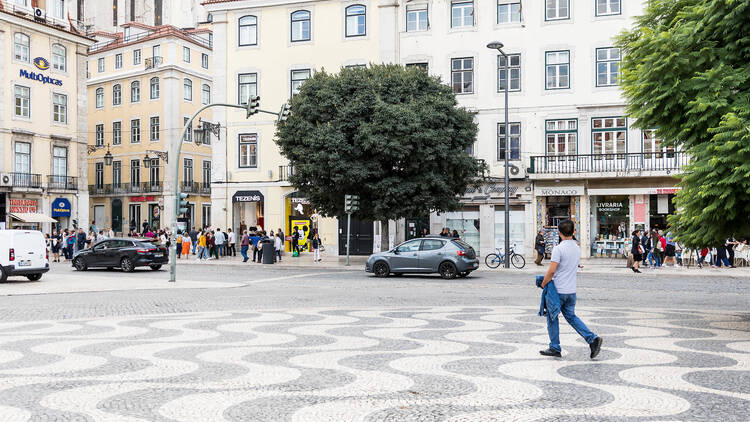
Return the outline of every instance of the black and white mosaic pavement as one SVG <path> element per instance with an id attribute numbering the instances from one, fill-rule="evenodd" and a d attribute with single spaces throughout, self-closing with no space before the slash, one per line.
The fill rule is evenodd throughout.
<path id="1" fill-rule="evenodd" d="M 588 360 L 588 347 L 565 323 L 561 323 L 563 359 L 542 358 L 537 352 L 548 343 L 544 320 L 530 307 L 484 307 L 442 306 L 434 307 L 322 308 L 257 311 L 176 313 L 46 321 L 0 323 L 0 421 L 300 421 L 576 421 L 581 420 L 750 421 L 750 321 L 742 313 L 636 309 L 580 308 L 577 314 L 605 340 L 603 351 L 596 361 Z"/>

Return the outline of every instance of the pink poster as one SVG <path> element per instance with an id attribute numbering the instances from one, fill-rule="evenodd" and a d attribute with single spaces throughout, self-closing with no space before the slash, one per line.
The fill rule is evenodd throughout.
<path id="1" fill-rule="evenodd" d="M 635 195 L 634 214 L 634 224 L 646 224 L 646 203 L 644 195 Z"/>

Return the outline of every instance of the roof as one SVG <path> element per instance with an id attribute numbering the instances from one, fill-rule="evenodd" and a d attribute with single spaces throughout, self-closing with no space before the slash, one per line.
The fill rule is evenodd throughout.
<path id="1" fill-rule="evenodd" d="M 48 22 L 44 22 L 34 19 L 32 15 L 33 15 L 27 7 L 21 7 L 11 4 L 5 5 L 3 0 L 0 0 L 0 12 L 2 12 L 30 22 L 63 32 L 79 37 L 88 41 L 95 42 L 95 40 L 78 31 L 73 25 L 69 15 L 67 16 L 68 24 L 68 28 L 61 27 Z M 17 12 L 17 10 L 21 10 L 26 13 L 25 15 Z"/>
<path id="2" fill-rule="evenodd" d="M 114 49 L 129 45 L 160 38 L 172 36 L 182 39 L 208 49 L 212 49 L 212 42 L 208 39 L 197 36 L 206 33 L 211 33 L 211 30 L 206 28 L 198 29 L 183 29 L 175 27 L 171 25 L 151 26 L 135 22 L 129 22 L 120 26 L 127 27 L 131 26 L 145 29 L 151 32 L 132 35 L 126 38 L 123 33 L 102 33 L 102 35 L 115 39 L 104 44 L 94 45 L 89 48 L 89 53 L 97 53 Z"/>

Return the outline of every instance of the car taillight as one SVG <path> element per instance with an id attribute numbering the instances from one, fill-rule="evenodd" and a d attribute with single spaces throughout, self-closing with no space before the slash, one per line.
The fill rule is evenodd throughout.
<path id="1" fill-rule="evenodd" d="M 46 249 L 46 260 L 49 260 L 49 249 Z"/>
<path id="2" fill-rule="evenodd" d="M 10 248 L 9 251 L 9 261 L 15 261 L 15 253 L 14 248 Z"/>
<path id="3" fill-rule="evenodd" d="M 466 256 L 466 252 L 462 250 L 458 250 L 457 252 L 457 256 Z"/>

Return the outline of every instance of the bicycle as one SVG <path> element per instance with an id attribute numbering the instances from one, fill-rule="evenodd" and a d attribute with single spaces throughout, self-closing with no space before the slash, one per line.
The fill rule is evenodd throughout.
<path id="1" fill-rule="evenodd" d="M 485 264 L 490 268 L 498 268 L 504 261 L 505 255 L 500 248 L 496 248 L 496 253 L 492 253 L 488 254 L 485 258 Z M 514 249 L 516 245 L 510 248 L 510 261 L 513 266 L 518 269 L 522 269 L 525 265 L 525 260 L 523 256 L 516 253 Z"/>

